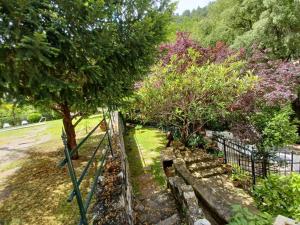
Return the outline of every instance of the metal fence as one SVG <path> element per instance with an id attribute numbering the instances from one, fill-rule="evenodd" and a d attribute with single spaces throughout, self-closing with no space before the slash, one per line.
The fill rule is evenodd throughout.
<path id="1" fill-rule="evenodd" d="M 271 148 L 263 152 L 259 151 L 252 145 L 247 145 L 238 140 L 234 139 L 226 138 L 213 132 L 213 139 L 217 142 L 219 150 L 223 152 L 224 158 L 224 163 L 232 165 L 237 166 L 243 171 L 247 172 L 252 178 L 253 185 L 255 184 L 258 177 L 266 177 L 269 175 L 274 173 L 283 175 L 287 175 L 293 172 L 300 173 L 300 153 L 293 150 L 288 147 L 282 148 Z"/>
<path id="2" fill-rule="evenodd" d="M 79 209 L 80 216 L 80 220 L 79 224 L 87 225 L 88 223 L 87 214 L 91 201 L 96 189 L 98 178 L 103 172 L 106 159 L 110 152 L 113 157 L 113 151 L 111 143 L 111 136 L 113 132 L 113 128 L 112 124 L 111 125 L 109 130 L 108 126 L 109 122 L 112 123 L 112 119 L 108 122 L 107 122 L 106 118 L 104 113 L 103 116 L 103 120 L 96 125 L 80 142 L 77 147 L 72 150 L 68 149 L 67 144 L 67 139 L 65 131 L 62 128 L 62 139 L 64 146 L 64 159 L 58 164 L 61 168 L 66 165 L 73 185 L 73 189 L 71 190 L 67 199 L 68 202 L 72 202 L 75 196 L 76 198 Z M 72 160 L 72 156 L 75 152 L 80 150 L 83 145 L 100 126 L 103 121 L 107 128 L 105 134 L 99 140 L 89 160 L 79 176 L 78 179 L 76 173 Z M 93 162 L 96 162 L 96 170 L 92 184 L 88 193 L 85 200 L 83 198 L 82 193 L 80 189 L 81 184 L 88 172 Z M 102 147 L 104 147 L 104 150 L 98 160 L 97 158 L 97 151 Z"/>

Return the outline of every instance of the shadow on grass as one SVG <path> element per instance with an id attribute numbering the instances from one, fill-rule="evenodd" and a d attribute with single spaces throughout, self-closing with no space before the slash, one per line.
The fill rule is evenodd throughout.
<path id="1" fill-rule="evenodd" d="M 69 193 L 72 189 L 72 185 L 66 167 L 62 169 L 58 167 L 58 162 L 64 157 L 62 148 L 58 148 L 58 142 L 49 142 L 35 148 L 30 149 L 27 153 L 27 157 L 25 161 L 17 171 L 8 178 L 4 190 L 0 191 L 6 195 L 0 201 L 0 224 L 43 224 L 52 225 L 60 224 L 67 225 L 76 224 L 79 220 L 79 213 L 75 197 L 71 204 L 66 201 Z M 79 153 L 81 156 L 79 160 L 73 161 L 78 177 L 92 153 L 95 146 L 102 135 L 95 135 L 85 144 Z M 96 164 L 93 164 L 81 185 L 83 196 L 85 198 L 91 184 L 96 168 Z M 102 151 L 98 151 L 98 158 Z"/>
<path id="2" fill-rule="evenodd" d="M 135 193 L 139 193 L 140 189 L 141 189 L 140 185 L 144 185 L 139 178 L 139 177 L 148 172 L 152 175 L 157 185 L 161 187 L 165 186 L 165 177 L 163 169 L 161 162 L 160 154 L 161 150 L 165 147 L 164 135 L 154 128 L 140 128 L 142 129 L 130 128 L 125 137 L 125 143 L 129 164 L 132 179 L 133 189 Z"/>
<path id="3" fill-rule="evenodd" d="M 124 139 L 125 143 L 125 147 L 129 165 L 130 173 L 132 179 L 131 180 L 133 188 L 134 193 L 137 194 L 139 193 L 140 185 L 137 179 L 140 176 L 144 174 L 144 168 L 143 164 L 144 164 L 143 160 L 140 155 L 138 147 L 134 138 L 135 129 L 134 128 L 126 130 L 128 131 Z"/>

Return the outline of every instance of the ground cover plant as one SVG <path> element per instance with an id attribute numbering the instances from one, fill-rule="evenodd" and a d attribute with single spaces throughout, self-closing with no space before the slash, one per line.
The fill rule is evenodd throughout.
<path id="1" fill-rule="evenodd" d="M 282 215 L 300 221 L 300 175 L 295 173 L 291 173 L 293 174 L 285 176 L 275 175 L 270 175 L 265 179 L 260 181 L 255 187 L 253 191 L 253 195 L 257 205 L 260 210 L 267 212 L 274 216 L 278 215 Z"/>
<path id="2" fill-rule="evenodd" d="M 238 205 L 234 205 L 236 206 L 233 206 L 233 216 L 230 220 L 229 225 L 272 225 L 274 221 L 274 219 L 270 214 L 266 213 L 260 213 L 254 214 L 250 212 L 247 208 L 244 208 Z"/>

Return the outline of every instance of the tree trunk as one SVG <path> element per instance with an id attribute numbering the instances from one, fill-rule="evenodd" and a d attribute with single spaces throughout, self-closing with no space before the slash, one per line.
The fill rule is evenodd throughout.
<path id="1" fill-rule="evenodd" d="M 189 124 L 186 119 L 185 119 L 184 123 L 181 129 L 181 142 L 186 146 L 188 145 L 189 129 Z"/>
<path id="2" fill-rule="evenodd" d="M 64 127 L 67 137 L 67 145 L 69 150 L 75 149 L 77 145 L 76 141 L 76 137 L 75 128 L 73 124 L 72 123 L 72 119 L 71 115 L 70 110 L 67 104 L 66 104 L 61 105 L 61 106 L 63 114 L 63 123 Z M 77 151 L 72 155 L 72 159 L 77 159 L 79 158 L 78 151 Z"/>

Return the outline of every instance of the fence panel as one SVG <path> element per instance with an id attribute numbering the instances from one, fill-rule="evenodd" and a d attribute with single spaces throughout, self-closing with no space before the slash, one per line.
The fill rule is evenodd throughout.
<path id="1" fill-rule="evenodd" d="M 269 175 L 274 173 L 282 175 L 287 175 L 293 172 L 300 173 L 300 152 L 298 153 L 287 147 L 283 148 L 273 148 L 268 150 L 264 152 L 260 152 L 253 146 L 247 145 L 238 140 L 229 138 L 213 133 L 213 138 L 216 142 L 219 150 L 224 153 L 224 163 L 229 164 L 233 166 L 237 166 L 243 171 L 249 173 L 252 177 L 252 183 L 255 184 L 257 177 L 265 177 Z"/>
<path id="2" fill-rule="evenodd" d="M 79 151 L 84 144 L 91 136 L 100 126 L 103 121 L 107 125 L 111 122 L 111 117 L 108 123 L 106 119 L 105 114 L 103 114 L 103 120 L 94 127 L 82 140 L 77 146 L 76 148 L 72 150 L 68 149 L 67 142 L 67 137 L 64 130 L 62 128 L 62 138 L 64 146 L 64 153 L 65 157 L 59 164 L 60 167 L 67 165 L 69 175 L 73 185 L 73 188 L 68 196 L 67 201 L 71 203 L 75 196 L 79 207 L 80 219 L 79 224 L 88 225 L 87 212 L 96 189 L 98 178 L 103 173 L 105 162 L 109 153 L 113 156 L 113 151 L 111 141 L 111 136 L 113 133 L 112 126 L 105 126 L 107 128 L 104 134 L 100 139 L 93 152 L 89 160 L 78 178 L 77 177 L 73 163 L 71 158 L 75 151 Z M 84 202 L 80 187 L 81 183 L 87 174 L 90 168 L 93 163 L 96 164 L 96 171 L 94 175 L 93 181 L 90 187 L 90 190 L 87 194 L 85 201 Z M 101 147 L 105 147 L 103 153 L 99 159 L 97 159 L 97 153 Z"/>

